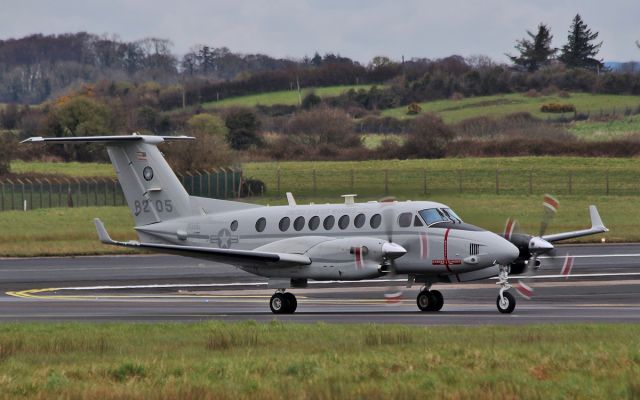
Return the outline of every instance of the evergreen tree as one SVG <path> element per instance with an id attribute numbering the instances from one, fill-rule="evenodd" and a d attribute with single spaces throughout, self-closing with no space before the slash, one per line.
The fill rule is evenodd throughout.
<path id="1" fill-rule="evenodd" d="M 553 38 L 549 29 L 546 25 L 542 23 L 538 25 L 538 31 L 535 35 L 529 31 L 526 32 L 530 39 L 525 38 L 518 40 L 515 47 L 520 54 L 517 56 L 506 55 L 511 59 L 513 63 L 530 71 L 536 71 L 541 67 L 549 64 L 557 51 L 557 48 L 551 48 L 551 42 Z"/>
<path id="2" fill-rule="evenodd" d="M 567 66 L 573 68 L 582 68 L 598 70 L 603 68 L 603 61 L 595 58 L 603 42 L 595 44 L 594 42 L 598 36 L 598 32 L 592 32 L 583 21 L 578 13 L 574 18 L 569 31 L 568 42 L 562 47 L 562 51 L 559 59 Z"/>

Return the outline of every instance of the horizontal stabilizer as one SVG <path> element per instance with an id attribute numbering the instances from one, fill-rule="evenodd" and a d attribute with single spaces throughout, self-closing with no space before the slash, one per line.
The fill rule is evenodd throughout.
<path id="1" fill-rule="evenodd" d="M 184 136 L 165 136 L 143 135 L 135 134 L 130 135 L 95 136 L 65 137 L 31 137 L 21 142 L 22 143 L 59 143 L 83 143 L 100 142 L 104 143 L 125 142 L 139 141 L 152 144 L 158 144 L 165 141 L 186 140 L 194 140 L 194 137 Z"/>

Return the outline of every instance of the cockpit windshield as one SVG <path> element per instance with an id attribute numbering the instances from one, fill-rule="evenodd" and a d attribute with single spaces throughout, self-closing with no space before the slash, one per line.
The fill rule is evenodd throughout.
<path id="1" fill-rule="evenodd" d="M 460 219 L 455 212 L 449 208 L 432 208 L 419 211 L 420 216 L 424 219 L 427 225 L 430 226 L 434 224 L 443 222 L 448 223 L 462 223 L 461 217 Z"/>

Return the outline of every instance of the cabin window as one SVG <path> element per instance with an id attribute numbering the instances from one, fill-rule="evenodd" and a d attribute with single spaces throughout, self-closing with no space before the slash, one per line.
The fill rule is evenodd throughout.
<path id="1" fill-rule="evenodd" d="M 399 215 L 398 220 L 399 226 L 405 228 L 411 226 L 411 225 L 413 218 L 413 214 L 409 212 L 405 213 L 403 213 Z"/>
<path id="2" fill-rule="evenodd" d="M 290 224 L 290 220 L 288 217 L 284 217 L 280 220 L 279 225 L 279 229 L 283 232 L 287 231 L 289 228 Z"/>
<path id="3" fill-rule="evenodd" d="M 266 226 L 266 220 L 263 216 L 256 221 L 255 227 L 257 232 L 263 232 Z"/>
<path id="4" fill-rule="evenodd" d="M 333 216 L 328 216 L 324 219 L 323 224 L 323 226 L 325 230 L 331 230 L 333 227 L 335 223 L 335 217 Z"/>
<path id="5" fill-rule="evenodd" d="M 302 230 L 304 228 L 305 224 L 305 218 L 301 216 L 299 216 L 294 220 L 294 224 L 293 225 L 295 230 L 298 231 Z"/>
<path id="6" fill-rule="evenodd" d="M 362 228 L 364 225 L 366 221 L 366 219 L 365 215 L 361 213 L 356 216 L 354 220 L 354 226 L 357 228 Z"/>
<path id="7" fill-rule="evenodd" d="M 380 227 L 381 221 L 381 215 L 379 214 L 375 214 L 371 217 L 370 222 L 370 224 L 371 228 L 376 229 Z"/>
<path id="8" fill-rule="evenodd" d="M 315 231 L 319 226 L 320 222 L 320 218 L 317 216 L 313 216 L 309 221 L 308 225 L 310 230 Z"/>
<path id="9" fill-rule="evenodd" d="M 238 222 L 239 221 L 235 220 L 230 224 L 230 230 L 234 232 L 238 229 Z"/>
<path id="10" fill-rule="evenodd" d="M 349 224 L 350 220 L 349 216 L 348 215 L 345 215 L 341 216 L 338 222 L 339 228 L 343 230 L 347 228 Z"/>
<path id="11" fill-rule="evenodd" d="M 413 226 L 416 227 L 422 227 L 424 225 L 423 223 L 420 219 L 418 215 L 415 215 L 414 219 L 414 223 Z"/>

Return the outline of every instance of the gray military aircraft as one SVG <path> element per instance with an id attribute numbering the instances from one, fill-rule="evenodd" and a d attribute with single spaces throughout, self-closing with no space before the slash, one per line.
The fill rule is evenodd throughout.
<path id="1" fill-rule="evenodd" d="M 512 267 L 520 272 L 526 270 L 522 265 L 536 264 L 536 255 L 552 250 L 551 241 L 558 240 L 606 231 L 596 211 L 592 208 L 592 229 L 547 236 L 514 235 L 502 236 L 466 223 L 447 205 L 429 201 L 354 202 L 355 195 L 345 195 L 342 204 L 298 205 L 291 194 L 287 194 L 288 206 L 268 206 L 189 196 L 157 147 L 160 143 L 194 138 L 183 136 L 153 136 L 133 134 L 125 136 L 104 136 L 51 138 L 33 137 L 22 142 L 37 143 L 104 143 L 134 218 L 139 241 L 120 242 L 112 240 L 100 220 L 94 219 L 99 238 L 105 244 L 143 249 L 232 264 L 250 273 L 269 278 L 269 287 L 277 290 L 270 300 L 272 313 L 293 313 L 297 306 L 296 297 L 286 289 L 306 287 L 309 280 L 324 281 L 357 281 L 385 276 L 408 275 L 407 286 L 418 284 L 423 285 L 417 297 L 417 307 L 423 311 L 439 311 L 445 304 L 441 292 L 430 288 L 435 283 L 464 282 L 498 277 L 499 293 L 497 299 L 498 311 L 511 314 L 517 301 L 510 293 L 509 274 Z"/>

